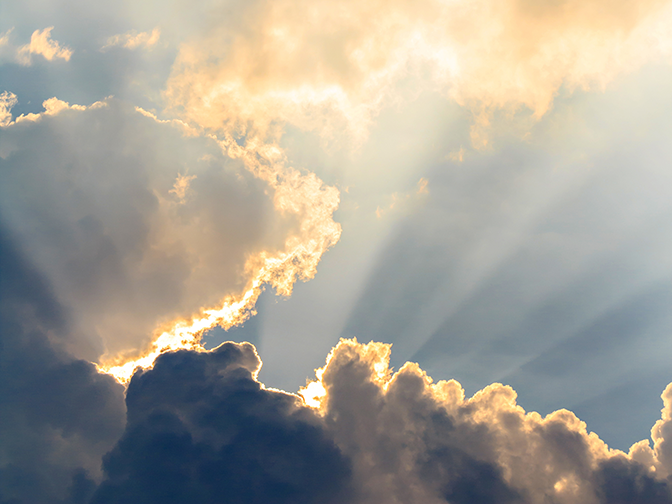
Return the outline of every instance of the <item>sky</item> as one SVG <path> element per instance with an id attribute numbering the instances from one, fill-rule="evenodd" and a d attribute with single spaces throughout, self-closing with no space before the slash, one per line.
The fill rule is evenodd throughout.
<path id="1" fill-rule="evenodd" d="M 369 0 L 136 1 L 10 0 L 0 2 L 0 504 L 231 503 L 672 504 L 672 314 L 672 3 L 668 0 Z"/>

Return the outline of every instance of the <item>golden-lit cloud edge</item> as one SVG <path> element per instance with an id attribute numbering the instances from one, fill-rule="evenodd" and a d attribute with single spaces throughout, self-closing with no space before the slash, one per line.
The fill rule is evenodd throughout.
<path id="1" fill-rule="evenodd" d="M 523 490 L 531 502 L 545 502 L 545 498 L 553 496 L 555 502 L 597 502 L 592 494 L 594 484 L 588 472 L 609 461 L 626 461 L 639 465 L 650 477 L 662 480 L 672 474 L 672 382 L 662 394 L 663 406 L 660 417 L 651 430 L 652 446 L 648 439 L 634 443 L 627 452 L 610 448 L 573 413 L 563 408 L 543 417 L 535 412 L 527 412 L 516 402 L 517 394 L 510 386 L 494 383 L 467 398 L 461 385 L 455 380 L 442 380 L 435 383 L 416 363 L 408 362 L 395 372 L 389 367 L 391 344 L 373 342 L 363 344 L 354 339 L 341 339 L 328 355 L 324 366 L 316 370 L 316 379 L 308 382 L 298 393 L 304 403 L 323 417 L 334 422 L 346 422 L 342 417 L 348 413 L 353 427 L 348 443 L 358 442 L 364 451 L 376 436 L 387 437 L 396 457 L 403 459 L 406 452 L 427 450 L 421 437 L 420 419 L 436 414 L 444 414 L 453 420 L 450 437 L 465 433 L 462 448 L 479 459 L 494 463 L 503 468 L 506 481 L 517 489 Z M 479 431 L 487 448 L 467 437 Z M 370 432 L 357 432 L 359 428 L 366 431 L 368 422 L 379 426 Z M 563 438 L 573 446 L 562 449 L 557 442 Z M 396 431 L 388 431 L 394 424 Z"/>
<path id="2" fill-rule="evenodd" d="M 240 325 L 253 315 L 257 299 L 266 286 L 270 286 L 280 296 L 290 296 L 296 281 L 307 281 L 315 276 L 321 256 L 340 239 L 341 226 L 332 219 L 341 197 L 337 188 L 325 185 L 314 173 L 303 173 L 296 169 L 286 166 L 286 160 L 282 151 L 277 145 L 265 143 L 257 138 L 247 139 L 242 146 L 229 134 L 221 138 L 212 133 L 203 134 L 218 143 L 224 153 L 232 159 L 240 159 L 248 171 L 268 184 L 273 193 L 274 209 L 282 215 L 292 215 L 298 218 L 298 229 L 287 237 L 282 250 L 275 252 L 263 250 L 248 257 L 244 268 L 247 281 L 242 293 L 225 297 L 218 306 L 203 309 L 188 319 L 181 318 L 166 324 L 158 330 L 150 346 L 134 356 L 103 356 L 98 366 L 99 371 L 112 375 L 121 383 L 127 383 L 137 368 L 150 368 L 157 357 L 164 352 L 181 349 L 202 351 L 201 338 L 206 331 L 217 326 L 225 330 Z M 143 110 L 138 110 L 142 114 L 160 122 L 165 122 Z M 189 134 L 194 130 L 188 128 L 184 133 Z M 183 122 L 177 121 L 177 126 L 183 126 Z"/>
<path id="3" fill-rule="evenodd" d="M 227 402 L 231 392 L 261 390 L 261 395 L 242 395 L 275 405 L 263 425 L 293 418 L 309 421 L 313 432 L 320 431 L 348 462 L 349 488 L 355 490 L 348 502 L 360 503 L 387 502 L 416 502 L 426 504 L 446 502 L 473 502 L 482 489 L 486 502 L 515 502 L 571 504 L 604 504 L 624 495 L 636 502 L 669 502 L 668 476 L 672 473 L 672 383 L 664 390 L 662 415 L 651 430 L 651 439 L 634 443 L 628 452 L 612 449 L 570 411 L 562 409 L 543 416 L 535 412 L 527 412 L 517 404 L 517 393 L 510 387 L 496 382 L 468 397 L 455 379 L 435 382 L 415 363 L 407 362 L 398 370 L 390 369 L 391 344 L 375 342 L 363 344 L 354 339 L 341 339 L 328 355 L 324 366 L 316 370 L 316 379 L 294 394 L 265 386 L 257 379 L 262 363 L 253 344 L 228 342 L 197 356 L 183 352 L 165 354 L 158 362 L 155 369 L 138 373 L 129 384 L 130 405 L 137 410 L 141 399 L 153 403 L 142 412 L 145 418 L 165 403 L 165 390 L 178 389 L 176 400 L 167 402 L 188 421 L 208 407 L 208 399 Z M 197 400 L 183 395 L 193 389 L 215 391 L 214 396 L 199 394 Z M 301 468 L 306 460 L 291 460 Z M 188 423 L 196 434 L 198 427 Z"/>
<path id="4" fill-rule="evenodd" d="M 332 219 L 339 202 L 339 190 L 324 184 L 315 174 L 290 167 L 280 144 L 286 125 L 317 133 L 328 143 L 339 137 L 356 149 L 365 142 L 368 130 L 381 108 L 408 98 L 407 80 L 412 81 L 413 97 L 424 90 L 437 90 L 473 111 L 472 142 L 477 148 L 487 145 L 491 116 L 496 109 L 512 114 L 524 107 L 534 120 L 546 114 L 560 88 L 601 89 L 617 75 L 670 56 L 672 45 L 667 22 L 672 19 L 672 2 L 648 0 L 635 6 L 626 1 L 585 3 L 576 1 L 534 7 L 518 0 L 476 2 L 424 0 L 419 4 L 402 0 L 391 3 L 349 1 L 336 7 L 333 3 L 282 0 L 278 2 L 261 1 L 242 7 L 238 25 L 208 31 L 181 46 L 163 95 L 167 120 L 138 107 L 136 111 L 155 121 L 181 127 L 185 135 L 207 137 L 217 143 L 228 158 L 241 160 L 246 169 L 269 186 L 277 213 L 296 217 L 299 229 L 286 238 L 282 250 L 258 252 L 248 257 L 244 268 L 246 283 L 241 293 L 227 296 L 216 306 L 205 307 L 188 317 L 174 320 L 157 329 L 150 346 L 127 355 L 103 355 L 98 368 L 126 384 L 137 367 L 149 368 L 160 353 L 178 349 L 203 350 L 199 340 L 205 331 L 216 326 L 226 329 L 241 324 L 253 314 L 257 299 L 267 284 L 280 295 L 290 296 L 295 281 L 313 278 L 322 254 L 340 239 L 341 227 Z M 48 60 L 69 59 L 73 51 L 51 39 L 51 27 L 33 33 L 30 44 L 19 48 L 16 56 L 40 54 Z M 0 98 L 0 123 L 6 127 L 69 109 L 86 110 L 54 98 L 44 102 L 45 112 L 12 118 L 9 110 L 16 102 L 15 95 L 4 93 Z M 130 32 L 112 37 L 107 44 L 131 48 L 154 45 L 161 37 L 158 27 L 151 33 Z M 213 27 L 228 21 L 213 12 Z M 8 45 L 10 31 L 0 36 L 0 43 Z M 418 195 L 426 191 L 426 181 L 420 179 Z M 389 210 L 396 206 L 399 195 L 393 194 Z"/>

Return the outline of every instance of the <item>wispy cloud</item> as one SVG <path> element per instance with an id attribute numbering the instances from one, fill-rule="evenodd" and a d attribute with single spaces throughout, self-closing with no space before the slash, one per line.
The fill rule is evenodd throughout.
<path id="1" fill-rule="evenodd" d="M 425 0 L 418 3 L 403 0 L 384 5 L 379 2 L 279 1 L 250 3 L 236 26 L 229 26 L 224 16 L 212 25 L 227 26 L 205 32 L 202 37 L 183 45 L 166 90 L 169 105 L 183 111 L 185 118 L 210 127 L 271 132 L 274 120 L 318 132 L 327 141 L 349 133 L 348 145 L 361 145 L 374 118 L 384 105 L 424 89 L 440 90 L 473 112 L 472 142 L 479 147 L 487 144 L 493 110 L 502 109 L 511 113 L 527 109 L 526 117 L 535 122 L 551 108 L 559 88 L 601 89 L 619 75 L 670 53 L 669 23 L 672 18 L 672 6 L 653 0 L 634 4 L 624 1 L 542 3 L 537 6 L 515 0 L 497 1 L 491 0 L 444 2 Z M 409 91 L 399 84 L 403 79 L 414 82 Z"/>
<path id="2" fill-rule="evenodd" d="M 179 174 L 175 180 L 173 187 L 169 192 L 170 194 L 174 194 L 179 204 L 184 204 L 186 200 L 186 195 L 192 181 L 198 177 L 195 175 Z"/>
<path id="3" fill-rule="evenodd" d="M 157 27 L 150 32 L 138 32 L 134 30 L 121 34 L 119 34 L 109 37 L 105 45 L 100 50 L 106 50 L 113 47 L 121 47 L 132 50 L 143 48 L 151 48 L 157 44 L 160 38 L 160 29 Z"/>
<path id="4" fill-rule="evenodd" d="M 382 218 L 387 213 L 394 210 L 399 210 L 407 205 L 412 201 L 424 195 L 429 194 L 428 183 L 430 182 L 422 176 L 417 183 L 415 190 L 404 193 L 395 192 L 390 195 L 388 204 L 382 206 L 378 206 L 375 213 L 378 218 Z"/>

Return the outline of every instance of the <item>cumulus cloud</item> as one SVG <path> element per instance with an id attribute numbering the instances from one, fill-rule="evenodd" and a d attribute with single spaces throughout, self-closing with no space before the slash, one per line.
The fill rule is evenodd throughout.
<path id="1" fill-rule="evenodd" d="M 182 46 L 165 93 L 169 106 L 183 117 L 208 127 L 277 136 L 277 126 L 286 123 L 319 133 L 328 141 L 347 131 L 349 143 L 361 143 L 373 118 L 382 107 L 424 89 L 438 90 L 474 111 L 473 143 L 479 146 L 487 141 L 485 134 L 494 109 L 503 109 L 511 113 L 526 108 L 533 119 L 545 114 L 561 87 L 601 89 L 618 74 L 638 67 L 646 62 L 669 57 L 671 45 L 667 27 L 672 17 L 672 4 L 659 0 L 640 2 L 585 2 L 569 0 L 558 2 L 497 1 L 491 0 L 444 2 L 438 0 L 381 2 L 284 1 L 278 2 L 259 1 L 239 6 L 234 17 L 226 10 L 213 14 L 217 28 Z"/>
<path id="2" fill-rule="evenodd" d="M 69 61 L 73 53 L 72 49 L 61 45 L 58 41 L 51 39 L 51 31 L 55 28 L 53 26 L 40 30 L 35 30 L 31 36 L 30 43 L 19 47 L 16 54 L 17 60 L 20 64 L 28 66 L 32 64 L 32 60 L 33 55 L 40 55 L 50 62 L 56 59 L 61 59 Z"/>
<path id="3" fill-rule="evenodd" d="M 667 55 L 669 47 L 665 21 L 672 16 L 672 5 L 654 0 L 633 8 L 628 2 L 609 7 L 609 14 L 595 20 L 606 4 L 588 8 L 576 1 L 533 8 L 513 0 L 503 5 L 493 1 L 444 3 L 428 0 L 419 5 L 402 1 L 391 4 L 308 2 L 257 2 L 234 7 L 235 15 L 212 9 L 211 29 L 182 45 L 164 93 L 165 112 L 217 141 L 227 156 L 240 159 L 250 172 L 271 186 L 277 211 L 294 214 L 301 221 L 300 232 L 288 237 L 283 250 L 251 257 L 245 267 L 249 281 L 241 293 L 176 323 L 158 336 L 138 361 L 119 360 L 104 365 L 114 375 L 127 380 L 136 365 L 148 366 L 162 350 L 198 347 L 201 332 L 216 325 L 226 328 L 242 323 L 252 312 L 262 285 L 271 284 L 278 293 L 288 295 L 297 279 L 312 279 L 322 254 L 339 240 L 340 228 L 331 218 L 339 202 L 338 190 L 289 166 L 280 140 L 289 125 L 305 132 L 316 132 L 326 141 L 344 141 L 356 147 L 365 140 L 370 123 L 382 107 L 429 90 L 441 92 L 473 111 L 472 142 L 479 147 L 487 144 L 487 130 L 493 111 L 501 109 L 512 115 L 526 107 L 533 121 L 546 113 L 560 87 L 603 88 L 615 75 Z M 396 207 L 399 194 L 377 211 L 380 217 L 387 207 Z"/>
<path id="4" fill-rule="evenodd" d="M 106 478 L 90 502 L 98 504 L 120 503 L 132 501 L 149 503 L 224 502 L 245 504 L 258 503 L 340 503 L 349 501 L 350 465 L 326 431 L 322 420 L 302 404 L 298 397 L 277 391 L 267 390 L 254 379 L 261 363 L 252 345 L 227 343 L 210 352 L 180 351 L 159 356 L 152 370 L 134 375 L 127 392 L 128 423 L 126 431 L 116 447 L 104 459 Z"/>
<path id="5" fill-rule="evenodd" d="M 18 102 L 16 95 L 5 90 L 0 96 L 0 127 L 8 127 L 23 122 L 37 122 L 46 116 L 53 116 L 67 110 L 83 111 L 89 109 L 95 109 L 107 106 L 107 100 L 98 101 L 88 106 L 75 104 L 72 105 L 55 97 L 47 99 L 43 103 L 44 112 L 36 113 L 22 114 L 12 120 L 12 115 L 11 110 Z"/>
<path id="6" fill-rule="evenodd" d="M 40 30 L 36 30 L 32 33 L 30 43 L 17 46 L 12 41 L 12 36 L 14 29 L 12 28 L 0 35 L 0 63 L 13 62 L 17 63 L 23 66 L 29 66 L 33 64 L 35 55 L 41 56 L 48 61 L 61 60 L 69 61 L 73 53 L 72 49 L 63 45 L 56 40 L 52 39 L 51 33 L 55 26 L 51 26 Z"/>
<path id="7" fill-rule="evenodd" d="M 147 48 L 151 48 L 160 40 L 160 29 L 157 27 L 150 32 L 138 32 L 134 30 L 121 34 L 118 34 L 108 38 L 106 43 L 101 50 L 106 50 L 114 46 L 122 47 L 127 49 L 134 50 L 142 47 Z"/>
<path id="8" fill-rule="evenodd" d="M 266 284 L 289 296 L 296 281 L 313 278 L 322 254 L 340 239 L 340 227 L 333 219 L 340 193 L 313 174 L 293 167 L 280 146 L 284 129 L 292 126 L 319 134 L 326 143 L 344 138 L 360 146 L 380 109 L 426 89 L 443 93 L 473 111 L 472 142 L 482 146 L 495 108 L 537 119 L 547 112 L 560 89 L 602 88 L 616 75 L 668 54 L 670 9 L 666 2 L 494 2 L 311 2 L 282 0 L 245 3 L 232 13 L 212 12 L 216 29 L 183 45 L 164 94 L 168 117 L 110 99 L 87 107 L 52 98 L 44 101 L 44 112 L 11 117 L 18 98 L 7 91 L 0 96 L 0 215 L 25 250 L 18 254 L 0 240 L 2 263 L 0 353 L 2 398 L 0 458 L 0 502 L 22 502 L 230 502 L 475 503 L 562 503 L 672 502 L 668 479 L 672 466 L 672 387 L 665 390 L 663 415 L 648 441 L 635 444 L 628 454 L 611 450 L 569 410 L 544 416 L 522 410 L 512 389 L 495 383 L 468 399 L 456 381 L 434 383 L 417 365 L 408 363 L 395 373 L 389 367 L 389 345 L 342 340 L 300 397 L 264 387 L 257 379 L 260 361 L 252 346 L 229 343 L 207 353 L 199 345 L 202 332 L 216 323 L 229 328 L 254 313 L 255 302 Z M 71 58 L 72 50 L 53 40 L 48 27 L 11 54 L 28 66 L 38 55 L 50 61 Z M 112 364 L 130 363 L 121 378 L 130 377 L 139 356 L 152 357 L 130 382 L 126 398 L 128 414 L 125 430 L 121 387 L 79 357 L 96 361 L 104 351 Z M 151 33 L 130 32 L 110 38 L 108 47 L 149 48 L 159 40 L 158 29 Z M 427 179 L 421 178 L 415 190 L 405 200 L 428 192 Z M 103 482 L 97 486 L 100 457 L 116 442 L 104 459 Z M 2 50 L 9 48 L 10 32 L 0 36 Z M 198 350 L 164 353 L 181 346 Z M 463 162 L 463 148 L 450 157 Z"/>
<path id="9" fill-rule="evenodd" d="M 0 127 L 4 127 L 9 126 L 12 122 L 12 115 L 11 110 L 18 102 L 16 95 L 7 91 L 3 91 L 0 95 Z"/>
<path id="10" fill-rule="evenodd" d="M 317 371 L 319 394 L 312 394 L 315 406 L 309 409 L 298 396 L 263 387 L 256 379 L 261 363 L 252 344 L 225 343 L 211 352 L 178 351 L 159 356 L 153 369 L 135 373 L 127 392 L 128 426 L 117 446 L 103 459 L 106 477 L 91 502 L 182 502 L 195 499 L 201 502 L 346 502 L 358 503 L 409 502 L 424 504 L 513 503 L 599 504 L 672 502 L 672 493 L 667 478 L 669 463 L 660 450 L 664 439 L 654 434 L 655 447 L 646 463 L 637 453 L 645 443 L 636 444 L 629 454 L 610 449 L 570 411 L 560 410 L 544 417 L 518 407 L 512 388 L 495 383 L 467 399 L 460 384 L 453 380 L 434 383 L 416 364 L 408 363 L 394 373 L 389 367 L 390 345 L 342 340 L 329 355 L 326 365 Z M 654 433 L 670 423 L 665 413 Z"/>

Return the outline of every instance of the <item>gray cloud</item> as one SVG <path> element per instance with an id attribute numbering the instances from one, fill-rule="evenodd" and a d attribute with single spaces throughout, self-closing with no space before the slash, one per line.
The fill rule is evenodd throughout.
<path id="1" fill-rule="evenodd" d="M 253 345 L 227 343 L 207 353 L 181 351 L 160 356 L 152 370 L 138 373 L 132 379 L 127 392 L 128 423 L 125 434 L 104 460 L 106 478 L 90 502 L 98 504 L 131 502 L 160 503 L 209 502 L 254 503 L 337 503 L 349 501 L 350 465 L 329 437 L 320 418 L 303 406 L 296 396 L 264 389 L 253 377 L 261 364 Z"/>
<path id="2" fill-rule="evenodd" d="M 105 107 L 87 111 L 65 110 L 36 122 L 26 121 L 4 128 L 0 142 L 1 209 L 5 223 L 17 234 L 28 254 L 53 285 L 59 301 L 72 311 L 73 322 L 85 339 L 72 347 L 76 354 L 94 361 L 105 349 L 112 353 L 141 347 L 159 324 L 177 316 L 187 316 L 202 307 L 215 304 L 243 280 L 241 272 L 247 254 L 257 249 L 279 246 L 284 238 L 283 231 L 293 224 L 276 217 L 262 183 L 243 172 L 238 164 L 224 157 L 218 147 L 203 139 L 183 137 L 181 131 L 142 115 L 123 102 L 113 100 Z M 188 175 L 189 183 L 180 198 L 172 189 L 177 177 Z"/>
<path id="3" fill-rule="evenodd" d="M 96 486 L 92 478 L 100 478 L 100 459 L 122 433 L 125 421 L 122 387 L 109 377 L 99 374 L 91 363 L 75 359 L 64 351 L 64 344 L 70 335 L 69 313 L 56 299 L 47 280 L 30 265 L 6 229 L 0 229 L 0 503 L 56 503 L 65 498 L 77 503 L 76 493 L 83 497 Z"/>

